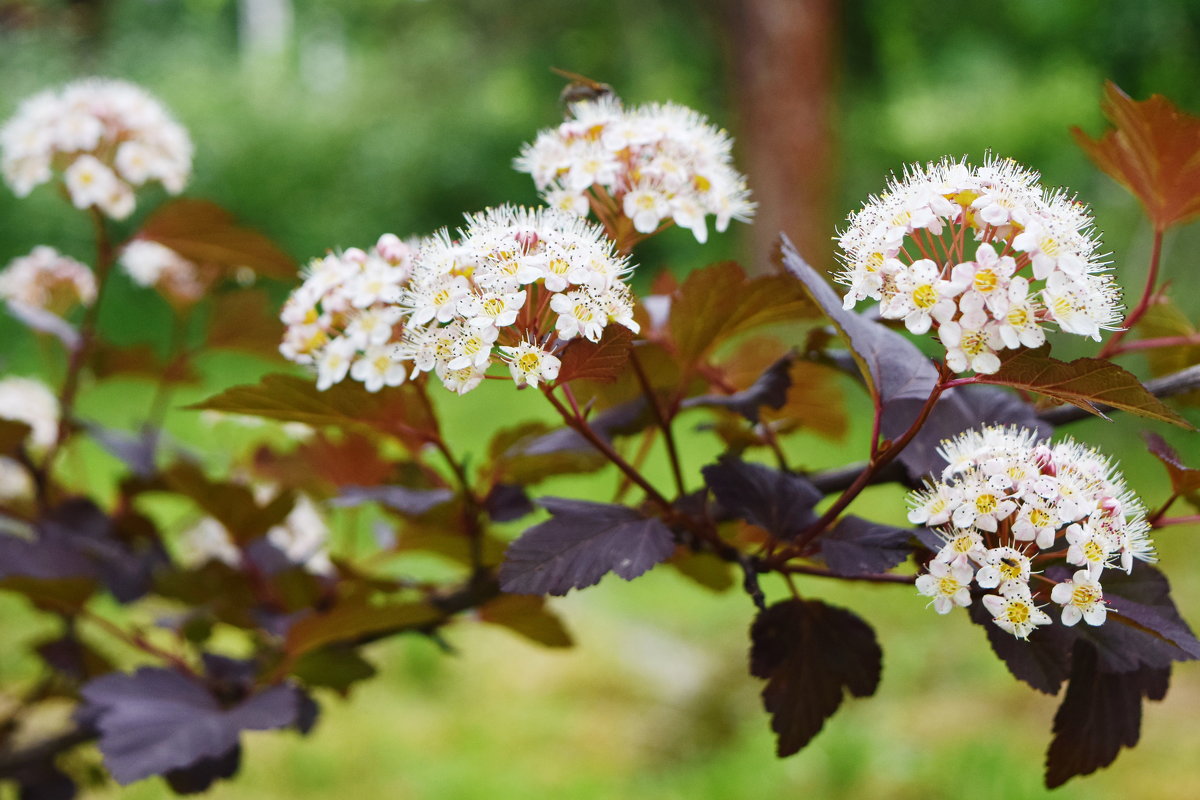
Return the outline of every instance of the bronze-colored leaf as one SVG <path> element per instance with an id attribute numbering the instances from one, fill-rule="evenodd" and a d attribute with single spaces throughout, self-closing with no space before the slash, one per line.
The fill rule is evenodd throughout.
<path id="1" fill-rule="evenodd" d="M 26 423 L 10 419 L 0 418 L 0 455 L 10 455 L 17 452 L 25 442 L 30 432 L 30 426 Z"/>
<path id="2" fill-rule="evenodd" d="M 1169 299 L 1161 297 L 1156 302 L 1152 303 L 1136 325 L 1135 330 L 1142 339 L 1194 338 L 1200 333 L 1184 313 Z M 1148 348 L 1142 351 L 1146 357 L 1150 373 L 1156 377 L 1171 374 L 1200 363 L 1200 344 Z M 1200 392 L 1192 391 L 1175 396 L 1176 401 L 1191 406 L 1200 405 Z"/>
<path id="3" fill-rule="evenodd" d="M 1176 451 L 1158 434 L 1151 432 L 1144 432 L 1144 437 L 1151 453 L 1163 463 L 1169 474 L 1173 492 L 1178 495 L 1200 491 L 1200 469 L 1192 468 L 1183 464 Z"/>
<path id="4" fill-rule="evenodd" d="M 612 324 L 606 327 L 599 342 L 594 342 L 584 339 L 577 339 L 567 344 L 561 355 L 561 365 L 557 381 L 559 385 L 576 380 L 590 380 L 605 383 L 615 381 L 620 374 L 628 368 L 629 352 L 632 346 L 633 334 L 628 328 L 618 324 Z"/>
<path id="5" fill-rule="evenodd" d="M 749 279 L 742 268 L 734 262 L 720 262 L 691 273 L 680 287 L 670 309 L 670 332 L 679 358 L 686 365 L 695 364 L 707 356 L 713 348 L 737 334 L 762 325 L 816 318 L 819 312 L 799 286 L 787 276 L 777 275 Z"/>
<path id="6" fill-rule="evenodd" d="M 272 306 L 266 292 L 254 288 L 220 293 L 214 300 L 206 345 L 212 348 L 239 350 L 276 360 L 280 359 L 279 346 L 283 330 L 276 310 Z"/>
<path id="7" fill-rule="evenodd" d="M 285 649 L 290 656 L 295 657 L 336 642 L 351 642 L 366 637 L 406 630 L 418 630 L 428 626 L 442 618 L 442 613 L 432 606 L 422 602 L 372 604 L 364 597 L 356 597 L 335 605 L 329 612 L 313 612 L 298 619 L 288 631 L 285 642 Z"/>
<path id="8" fill-rule="evenodd" d="M 296 263 L 263 234 L 237 224 L 232 214 L 216 204 L 205 200 L 183 198 L 167 203 L 146 220 L 136 237 L 157 242 L 177 252 L 184 257 L 199 264 L 211 264 L 230 270 L 246 266 L 262 276 L 286 280 L 296 276 Z"/>
<path id="9" fill-rule="evenodd" d="M 573 640 L 557 614 L 546 606 L 545 599 L 539 596 L 503 594 L 479 608 L 479 618 L 483 621 L 502 626 L 530 640 L 548 647 L 563 648 L 574 646 Z"/>
<path id="10" fill-rule="evenodd" d="M 258 384 L 233 387 L 188 408 L 254 416 L 288 422 L 299 422 L 318 427 L 329 425 L 344 427 L 366 428 L 394 436 L 408 444 L 417 446 L 429 440 L 434 425 L 428 411 L 417 395 L 417 390 L 408 383 L 399 387 L 388 387 L 379 392 L 369 392 L 357 381 L 344 381 L 324 391 L 318 391 L 312 379 L 282 374 L 272 374 L 264 377 Z"/>
<path id="11" fill-rule="evenodd" d="M 1076 141 L 1097 165 L 1137 197 L 1156 230 L 1161 231 L 1200 215 L 1200 119 L 1178 109 L 1167 98 L 1156 94 L 1144 101 L 1135 101 L 1112 82 L 1106 82 L 1102 110 L 1115 127 L 1094 140 L 1078 128 L 1071 129 Z"/>
<path id="12" fill-rule="evenodd" d="M 106 344 L 96 344 L 90 355 L 90 365 L 97 378 L 109 378 L 123 376 L 136 376 L 173 383 L 194 383 L 200 379 L 187 356 L 180 356 L 168 361 L 161 358 L 153 347 L 145 344 L 122 347 Z"/>
<path id="13" fill-rule="evenodd" d="M 1091 358 L 1083 358 L 1065 362 L 1050 357 L 1048 345 L 1034 350 L 1020 350 L 1004 357 L 999 371 L 993 374 L 976 376 L 977 382 L 1011 386 L 1038 393 L 1056 400 L 1071 403 L 1100 417 L 1107 418 L 1099 406 L 1105 406 L 1191 429 L 1191 424 L 1150 393 L 1135 376 L 1112 362 Z"/>

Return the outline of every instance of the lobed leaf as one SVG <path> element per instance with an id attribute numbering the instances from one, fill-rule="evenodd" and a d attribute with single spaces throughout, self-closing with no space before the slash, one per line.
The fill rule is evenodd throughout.
<path id="1" fill-rule="evenodd" d="M 765 530 L 776 539 L 790 540 L 817 520 L 812 508 L 824 497 L 807 479 L 765 466 L 725 457 L 716 464 L 703 467 L 702 472 L 706 483 L 724 512 L 745 520 Z"/>
<path id="2" fill-rule="evenodd" d="M 761 695 L 778 738 L 777 751 L 781 757 L 796 753 L 812 739 L 841 705 L 846 691 L 857 697 L 871 696 L 878 686 L 882 668 L 882 652 L 870 626 L 853 613 L 816 601 L 789 599 L 760 611 L 751 628 L 750 673 L 768 682 Z"/>
<path id="3" fill-rule="evenodd" d="M 833 528 L 818 538 L 819 554 L 833 573 L 845 576 L 853 576 L 884 573 L 903 562 L 912 550 L 908 542 L 913 536 L 912 530 L 874 522 L 851 515 L 842 518 Z"/>
<path id="4" fill-rule="evenodd" d="M 169 202 L 147 218 L 137 236 L 157 242 L 177 252 L 185 258 L 200 264 L 211 264 L 231 270 L 241 267 L 249 267 L 262 276 L 284 280 L 293 279 L 296 274 L 296 263 L 263 234 L 237 224 L 232 214 L 211 201 L 183 198 Z"/>
<path id="5" fill-rule="evenodd" d="M 982 383 L 1010 386 L 1038 393 L 1056 400 L 1071 403 L 1084 410 L 1106 419 L 1101 406 L 1114 408 L 1148 418 L 1171 423 L 1189 429 L 1194 427 L 1147 390 L 1135 376 L 1114 363 L 1096 358 L 1082 358 L 1066 362 L 1050 357 L 1047 345 L 1035 350 L 1019 350 L 1003 357 L 1000 371 L 989 375 L 976 375 L 975 380 Z"/>
<path id="6" fill-rule="evenodd" d="M 577 339 L 568 343 L 560 354 L 561 363 L 556 385 L 562 385 L 574 380 L 589 380 L 604 383 L 615 381 L 620 374 L 628 368 L 628 362 L 634 334 L 621 324 L 611 324 L 606 327 L 599 342 L 592 342 L 586 339 Z"/>
<path id="7" fill-rule="evenodd" d="M 206 343 L 209 348 L 244 351 L 274 360 L 280 360 L 279 347 L 282 335 L 282 327 L 278 320 L 278 310 L 270 300 L 266 292 L 258 289 L 241 289 L 217 294 L 213 304 Z"/>
<path id="8" fill-rule="evenodd" d="M 1078 629 L 1067 627 L 1057 623 L 1040 627 L 1033 631 L 1027 640 L 1018 639 L 998 626 L 978 597 L 974 597 L 968 611 L 970 619 L 983 628 L 993 651 L 1014 677 L 1040 692 L 1056 696 L 1064 681 L 1070 676 L 1072 647 L 1077 639 Z"/>
<path id="9" fill-rule="evenodd" d="M 874 321 L 842 308 L 842 301 L 822 276 L 804 261 L 785 234 L 781 239 L 781 255 L 783 266 L 800 281 L 807 293 L 839 330 L 863 376 L 886 424 L 893 429 L 905 430 L 914 422 L 920 408 L 929 397 L 938 379 L 937 371 L 931 361 L 903 336 Z"/>
<path id="10" fill-rule="evenodd" d="M 674 553 L 674 539 L 670 530 L 659 518 L 645 517 L 636 510 L 618 505 L 554 498 L 543 498 L 538 502 L 552 514 L 551 519 L 530 528 L 509 546 L 499 572 L 501 590 L 513 594 L 543 594 L 562 595 L 573 589 L 580 589 L 596 584 L 607 572 L 614 572 L 625 580 L 633 580 Z"/>
<path id="11" fill-rule="evenodd" d="M 816 317 L 817 313 L 811 302 L 793 281 L 780 275 L 749 279 L 742 268 L 734 262 L 721 262 L 692 272 L 678 289 L 670 307 L 669 330 L 679 359 L 687 367 L 702 361 L 717 346 L 734 336 L 752 328 L 768 324 Z"/>
<path id="12" fill-rule="evenodd" d="M 1052 740 L 1046 756 L 1045 784 L 1049 788 L 1060 786 L 1073 777 L 1089 774 L 1115 760 L 1121 748 L 1136 746 L 1140 736 L 1142 697 L 1158 700 L 1165 696 L 1170 668 L 1143 668 L 1130 672 L 1107 672 L 1101 667 L 1094 648 L 1084 642 L 1077 642 L 1073 650 L 1070 681 L 1064 698 L 1055 716 Z"/>
<path id="13" fill-rule="evenodd" d="M 224 706 L 202 682 L 172 670 L 144 667 L 131 674 L 108 674 L 93 680 L 83 687 L 84 715 L 94 719 L 100 735 L 99 746 L 110 774 L 123 785 L 154 775 L 187 768 L 207 759 L 221 759 L 238 746 L 242 730 L 264 730 L 295 726 L 301 720 L 301 693 L 295 686 L 279 685 L 259 691 L 232 705 Z"/>
<path id="14" fill-rule="evenodd" d="M 1101 109 L 1115 127 L 1094 140 L 1077 127 L 1071 129 L 1077 143 L 1100 168 L 1137 197 L 1156 230 L 1161 231 L 1200 215 L 1200 119 L 1178 109 L 1165 97 L 1155 94 L 1145 101 L 1134 101 L 1111 81 L 1106 83 Z"/>

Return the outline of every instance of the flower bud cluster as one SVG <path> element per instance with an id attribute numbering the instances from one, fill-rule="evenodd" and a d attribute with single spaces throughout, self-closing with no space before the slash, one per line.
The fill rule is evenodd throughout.
<path id="1" fill-rule="evenodd" d="M 971 603 L 971 584 L 992 592 L 981 599 L 997 625 L 1022 640 L 1037 627 L 1052 622 L 1036 601 L 1047 598 L 1061 607 L 1060 620 L 1069 627 L 1082 620 L 1093 626 L 1105 622 L 1106 608 L 1100 580 L 1106 568 L 1132 569 L 1133 559 L 1155 560 L 1143 504 L 1128 488 L 1110 460 L 1089 447 L 1067 438 L 1057 443 L 1039 439 L 1036 430 L 986 426 L 944 442 L 939 451 L 949 464 L 940 477 L 909 496 L 909 521 L 932 527 L 944 543 L 917 581 L 918 592 L 929 597 L 939 614 Z M 1057 583 L 1040 575 L 1037 587 L 1030 580 L 1047 566 L 1062 564 L 1075 568 L 1071 579 Z"/>
<path id="2" fill-rule="evenodd" d="M 191 305 L 202 299 L 217 277 L 216 270 L 203 270 L 199 265 L 184 257 L 174 250 L 152 240 L 135 238 L 120 251 L 119 262 L 131 279 L 140 286 L 158 289 L 171 302 L 184 306 Z"/>
<path id="3" fill-rule="evenodd" d="M 517 170 L 531 174 L 547 205 L 586 216 L 589 208 L 589 188 L 593 192 L 591 200 L 620 210 L 640 234 L 654 233 L 665 219 L 692 231 L 699 243 L 707 242 L 707 215 L 714 215 L 716 230 L 725 231 L 731 219 L 748 220 L 754 211 L 744 177 L 732 167 L 731 138 L 692 109 L 673 104 L 652 104 L 627 109 L 612 96 L 572 104 L 571 117 L 556 128 L 541 130 L 533 143 L 526 144 L 513 164 Z"/>
<path id="4" fill-rule="evenodd" d="M 288 359 L 317 366 L 319 388 L 326 388 L 349 375 L 373 391 L 403 382 L 406 373 L 434 372 L 447 388 L 462 395 L 478 386 L 493 364 L 504 364 L 518 387 L 556 379 L 560 363 L 556 353 L 564 342 L 577 338 L 599 341 L 607 324 L 615 322 L 637 332 L 632 297 L 623 279 L 633 270 L 625 258 L 617 255 L 600 227 L 563 211 L 503 206 L 468 216 L 466 226 L 453 237 L 445 229 L 420 241 L 414 248 L 396 240 L 388 258 L 382 240 L 372 252 L 351 251 L 314 262 L 306 281 L 285 304 L 282 320 L 289 326 L 281 350 Z"/>
<path id="5" fill-rule="evenodd" d="M 72 203 L 80 209 L 95 207 L 116 220 L 128 217 L 135 208 L 134 188 L 156 180 L 172 195 L 182 191 L 190 175 L 193 148 L 187 133 L 168 113 L 159 102 L 142 89 L 126 82 L 106 79 L 88 79 L 37 94 L 23 102 L 14 116 L 0 128 L 0 169 L 12 190 L 21 197 L 61 173 Z"/>
<path id="6" fill-rule="evenodd" d="M 77 305 L 89 305 L 96 299 L 97 289 L 94 275 L 88 267 L 48 246 L 37 246 L 26 256 L 13 259 L 0 275 L 0 295 L 11 307 L 16 306 L 22 311 L 48 312 L 62 317 Z"/>
<path id="7" fill-rule="evenodd" d="M 902 179 L 892 179 L 886 194 L 871 198 L 851 218 L 839 240 L 845 267 L 836 279 L 849 287 L 843 303 L 847 309 L 868 298 L 880 301 L 880 315 L 886 319 L 902 319 L 910 332 L 922 334 L 934 328 L 947 351 L 946 364 L 956 372 L 994 373 L 1000 368 L 999 350 L 1041 346 L 1047 324 L 1100 341 L 1101 329 L 1115 330 L 1121 323 L 1120 291 L 1097 252 L 1098 244 L 1087 209 L 1060 191 L 1048 193 L 1038 185 L 1039 174 L 1009 160 L 991 159 L 981 168 L 947 159 L 924 167 L 910 166 Z"/>

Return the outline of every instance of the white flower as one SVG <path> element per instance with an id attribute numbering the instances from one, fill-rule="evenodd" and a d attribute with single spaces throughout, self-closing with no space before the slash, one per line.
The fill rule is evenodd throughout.
<path id="1" fill-rule="evenodd" d="M 934 561 L 929 564 L 929 571 L 916 579 L 916 588 L 921 595 L 934 598 L 932 603 L 938 614 L 947 614 L 956 606 L 964 607 L 970 605 L 971 601 L 969 586 L 974 572 L 968 564 L 958 562 L 950 564 L 939 561 Z"/>
<path id="2" fill-rule="evenodd" d="M 1053 620 L 1035 604 L 1027 587 L 1022 586 L 1004 595 L 985 595 L 982 599 L 983 605 L 993 617 L 993 621 L 1002 629 L 1020 639 L 1027 639 L 1036 627 L 1049 624 Z"/>
<path id="3" fill-rule="evenodd" d="M 573 291 L 565 294 L 557 294 L 552 297 L 550 306 L 558 315 L 555 325 L 559 338 L 566 340 L 581 336 L 592 341 L 600 341 L 604 325 L 605 313 L 593 297 L 581 291 Z"/>
<path id="4" fill-rule="evenodd" d="M 190 566 L 201 566 L 211 561 L 217 561 L 236 568 L 242 565 L 242 554 L 225 527 L 214 518 L 206 517 L 183 534 L 182 539 L 183 561 Z"/>
<path id="5" fill-rule="evenodd" d="M 1099 582 L 1086 568 L 1074 573 L 1072 580 L 1056 584 L 1050 593 L 1052 601 L 1062 606 L 1061 620 L 1064 625 L 1073 626 L 1082 619 L 1090 625 L 1095 626 L 1103 624 L 1106 618 L 1107 608 L 1103 600 L 1103 592 Z"/>
<path id="6" fill-rule="evenodd" d="M 407 365 L 395 358 L 395 347 L 376 346 L 370 348 L 355 360 L 350 369 L 350 377 L 363 383 L 366 390 L 372 392 L 380 391 L 384 386 L 398 386 L 404 383 L 407 377 Z"/>
<path id="7" fill-rule="evenodd" d="M 88 267 L 48 246 L 37 246 L 27 255 L 13 260 L 0 274 L 0 297 L 9 303 L 32 309 L 63 315 L 75 305 L 90 305 L 96 299 L 97 289 L 94 275 Z"/>
<path id="8" fill-rule="evenodd" d="M 984 565 L 976 572 L 976 582 L 980 587 L 989 589 L 999 587 L 1002 594 L 1008 594 L 1020 585 L 1027 585 L 1031 575 L 1031 559 L 1016 548 L 1004 546 L 988 549 L 983 557 Z"/>
<path id="9" fill-rule="evenodd" d="M 524 342 L 514 347 L 501 346 L 500 350 L 504 353 L 513 379 L 517 386 L 529 385 L 536 388 L 539 380 L 551 381 L 557 378 L 561 364 L 560 359 L 548 353 L 532 342 Z"/>
<path id="10" fill-rule="evenodd" d="M 328 553 L 328 528 L 315 503 L 306 495 L 300 494 L 292 510 L 282 523 L 269 529 L 265 537 L 292 562 L 302 566 L 311 573 L 330 576 L 335 570 Z"/>

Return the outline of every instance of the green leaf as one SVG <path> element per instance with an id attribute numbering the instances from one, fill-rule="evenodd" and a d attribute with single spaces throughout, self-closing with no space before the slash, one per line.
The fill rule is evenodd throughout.
<path id="1" fill-rule="evenodd" d="M 304 653 L 293 665 L 291 673 L 302 681 L 307 687 L 323 687 L 335 690 L 344 696 L 355 683 L 374 677 L 377 673 L 376 668 L 355 649 L 335 645 Z"/>
<path id="2" fill-rule="evenodd" d="M 1084 410 L 1106 419 L 1101 406 L 1111 407 L 1148 418 L 1171 423 L 1192 430 L 1190 424 L 1148 391 L 1135 376 L 1112 362 L 1091 358 L 1080 358 L 1067 363 L 1050 357 L 1048 345 L 1034 350 L 1019 350 L 1003 359 L 1000 370 L 992 375 L 976 375 L 976 382 L 1010 386 L 1038 393 L 1056 400 L 1071 403 Z"/>
<path id="3" fill-rule="evenodd" d="M 326 426 L 365 428 L 394 436 L 412 445 L 418 445 L 429 440 L 433 429 L 433 422 L 414 388 L 408 384 L 398 387 L 389 387 L 379 392 L 368 392 L 358 381 L 344 381 L 325 391 L 318 391 L 312 379 L 280 374 L 266 375 L 257 385 L 246 385 L 234 387 L 187 408 L 194 410 L 213 410 L 227 413 L 261 417 L 286 422 L 300 422 L 317 427 Z"/>
<path id="4" fill-rule="evenodd" d="M 214 203 L 203 200 L 183 198 L 164 205 L 146 220 L 136 237 L 160 243 L 195 263 L 215 265 L 230 270 L 248 266 L 261 276 L 287 280 L 296 276 L 296 263 L 263 234 L 237 224 L 232 214 Z"/>
<path id="5" fill-rule="evenodd" d="M 11 591 L 23 596 L 40 610 L 70 615 L 77 614 L 86 604 L 97 588 L 96 582 L 89 578 L 68 577 L 64 578 L 46 578 L 11 575 L 0 579 L 0 591 Z"/>

